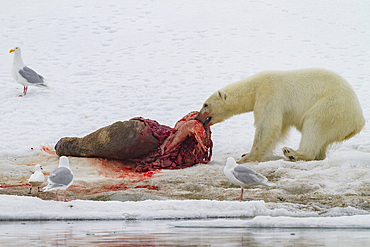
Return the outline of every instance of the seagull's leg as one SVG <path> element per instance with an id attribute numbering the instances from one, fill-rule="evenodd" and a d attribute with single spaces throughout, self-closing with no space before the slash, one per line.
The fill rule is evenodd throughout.
<path id="1" fill-rule="evenodd" d="M 32 185 L 30 188 L 30 190 L 28 194 L 32 194 L 32 190 L 31 192 L 32 188 Z"/>
<path id="2" fill-rule="evenodd" d="M 241 193 L 240 197 L 235 198 L 234 200 L 243 200 L 243 193 L 244 189 L 245 188 L 241 187 Z"/>
<path id="3" fill-rule="evenodd" d="M 26 95 L 28 87 L 26 86 L 24 86 L 23 94 L 21 94 L 17 97 L 22 97 Z"/>
<path id="4" fill-rule="evenodd" d="M 64 202 L 67 202 L 66 197 L 66 189 L 64 192 Z"/>
<path id="5" fill-rule="evenodd" d="M 56 201 L 58 201 L 57 190 L 56 191 Z"/>

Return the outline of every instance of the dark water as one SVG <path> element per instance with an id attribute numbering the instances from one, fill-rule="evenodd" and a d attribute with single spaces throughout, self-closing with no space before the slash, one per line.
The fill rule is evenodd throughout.
<path id="1" fill-rule="evenodd" d="M 0 222 L 0 246 L 317 246 L 348 246 L 353 247 L 370 246 L 370 230 L 362 229 L 270 229 L 246 228 L 180 228 L 176 227 L 176 221 L 62 221 L 46 221 L 40 222 L 36 221 L 26 221 L 22 222 Z"/>

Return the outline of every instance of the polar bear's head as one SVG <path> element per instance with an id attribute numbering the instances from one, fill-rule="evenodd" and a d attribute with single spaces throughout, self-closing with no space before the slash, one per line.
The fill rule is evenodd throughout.
<path id="1" fill-rule="evenodd" d="M 230 107 L 228 98 L 227 94 L 223 91 L 219 90 L 211 95 L 204 103 L 196 119 L 204 123 L 204 125 L 212 125 L 221 122 L 230 117 L 234 115 L 233 110 L 232 112 L 232 107 Z"/>

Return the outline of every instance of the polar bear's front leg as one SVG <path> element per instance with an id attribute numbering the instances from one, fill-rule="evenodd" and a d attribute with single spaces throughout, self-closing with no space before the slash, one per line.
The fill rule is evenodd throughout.
<path id="1" fill-rule="evenodd" d="M 281 136 L 281 129 L 282 131 L 281 121 L 278 121 L 278 118 L 274 118 L 275 122 L 268 119 L 261 121 L 261 125 L 257 124 L 253 145 L 251 150 L 249 154 L 243 155 L 241 159 L 236 162 L 240 164 L 248 162 L 258 161 L 262 161 L 263 157 L 275 147 L 276 143 L 280 140 Z M 273 126 L 268 124 L 273 122 Z"/>

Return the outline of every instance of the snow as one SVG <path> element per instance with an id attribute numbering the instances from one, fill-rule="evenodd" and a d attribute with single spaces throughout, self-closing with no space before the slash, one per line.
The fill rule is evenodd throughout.
<path id="1" fill-rule="evenodd" d="M 203 102 L 212 92 L 230 83 L 267 69 L 293 69 L 311 67 L 321 67 L 335 71 L 347 79 L 358 95 L 366 119 L 370 118 L 370 75 L 368 71 L 370 64 L 370 3 L 364 0 L 342 1 L 252 1 L 124 1 L 26 1 L 5 1 L 0 10 L 0 50 L 0 96 L 2 100 L 0 138 L 0 165 L 2 169 L 2 181 L 15 177 L 31 175 L 26 170 L 14 169 L 14 160 L 31 160 L 42 155 L 44 163 L 58 162 L 39 149 L 44 144 L 52 146 L 63 136 L 83 136 L 111 123 L 141 116 L 171 126 L 188 112 L 200 109 Z M 279 188 L 268 193 L 282 194 L 284 198 L 301 200 L 293 203 L 233 202 L 210 200 L 174 200 L 131 202 L 101 202 L 77 200 L 67 203 L 47 201 L 36 198 L 0 195 L 0 219 L 133 219 L 232 217 L 256 217 L 245 226 L 318 226 L 369 227 L 370 150 L 369 129 L 366 124 L 361 133 L 348 141 L 331 146 L 324 161 L 292 163 L 282 159 L 282 146 L 297 148 L 301 134 L 294 130 L 275 150 L 276 160 L 250 165 L 256 172 L 272 177 Z M 202 171 L 218 173 L 229 156 L 236 158 L 250 150 L 254 136 L 253 113 L 239 115 L 212 127 L 214 146 L 212 162 L 205 166 L 198 166 L 180 171 L 163 172 L 162 177 L 155 178 L 157 182 L 198 174 Z M 27 95 L 22 98 L 17 97 L 23 88 L 13 80 L 10 74 L 12 55 L 7 52 L 14 46 L 21 46 L 24 62 L 46 78 L 46 82 L 52 89 L 29 88 Z M 316 196 L 328 202 L 339 200 L 333 207 L 310 204 L 308 210 L 301 210 Z M 193 180 L 186 180 L 188 186 L 200 183 L 199 176 L 193 176 Z M 78 173 L 80 180 L 88 181 L 90 174 L 83 177 L 82 168 Z M 351 202 L 341 199 L 344 194 Z M 320 214 L 315 211 L 315 205 L 319 208 Z"/>
<path id="2" fill-rule="evenodd" d="M 186 227 L 243 227 L 247 228 L 260 227 L 299 227 L 342 228 L 370 228 L 370 215 L 365 211 L 358 210 L 351 208 L 346 209 L 341 208 L 342 216 L 337 217 L 336 209 L 320 217 L 317 213 L 300 210 L 292 211 L 289 207 L 283 208 L 273 208 L 263 201 L 240 202 L 236 201 L 186 200 L 149 200 L 137 202 L 97 201 L 74 200 L 66 203 L 60 202 L 42 200 L 38 198 L 17 196 L 1 195 L 0 198 L 0 219 L 3 220 L 142 220 L 199 219 L 196 221 L 186 221 L 173 223 L 177 226 Z M 209 218 L 225 218 L 210 221 Z M 350 215 L 343 216 L 345 210 Z M 226 218 L 244 218 L 239 220 L 231 219 Z"/>
<path id="3" fill-rule="evenodd" d="M 0 203 L 2 210 L 0 214 L 0 219 L 9 220 L 43 220 L 47 219 L 56 220 L 101 220 L 105 219 L 138 220 L 163 219 L 193 219 L 204 218 L 227 217 L 252 217 L 257 215 L 290 216 L 315 216 L 316 214 L 308 212 L 299 211 L 293 212 L 288 209 L 269 209 L 263 201 L 244 202 L 222 201 L 198 200 L 148 200 L 140 202 L 127 202 L 109 201 L 105 202 L 95 201 L 76 200 L 66 203 L 42 200 L 38 198 L 2 195 Z"/>

